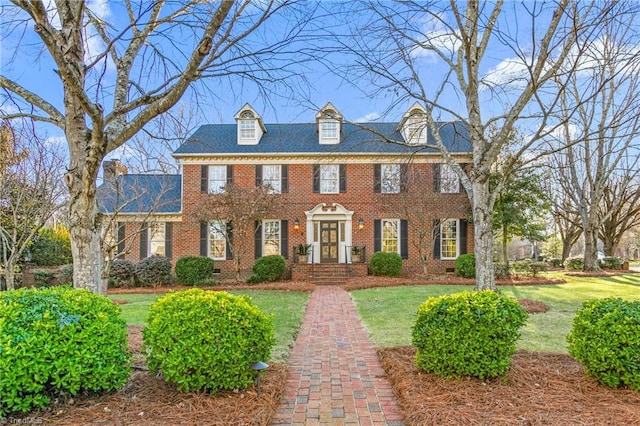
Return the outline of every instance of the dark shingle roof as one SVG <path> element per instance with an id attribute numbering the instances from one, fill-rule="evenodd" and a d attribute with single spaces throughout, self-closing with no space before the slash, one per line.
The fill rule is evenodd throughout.
<path id="1" fill-rule="evenodd" d="M 420 152 L 429 153 L 437 153 L 436 148 L 422 145 L 411 146 L 386 142 L 385 139 L 402 142 L 403 138 L 397 128 L 397 123 L 368 123 L 360 125 L 345 123 L 342 127 L 340 144 L 319 144 L 316 123 L 297 123 L 295 124 L 266 124 L 267 131 L 257 145 L 238 145 L 236 124 L 211 124 L 202 126 L 174 152 L 174 156 L 185 156 L 209 154 L 313 154 L 362 154 L 381 153 L 396 154 Z M 451 153 L 471 153 L 471 147 L 468 129 L 458 121 L 451 123 L 439 123 L 442 140 Z M 433 142 L 433 136 L 429 130 L 428 141 Z"/>
<path id="2" fill-rule="evenodd" d="M 98 203 L 101 213 L 122 213 L 126 214 L 147 213 L 180 213 L 182 209 L 182 194 L 181 175 L 175 174 L 160 175 L 156 174 L 126 174 L 117 176 L 115 182 L 105 181 L 98 189 Z"/>

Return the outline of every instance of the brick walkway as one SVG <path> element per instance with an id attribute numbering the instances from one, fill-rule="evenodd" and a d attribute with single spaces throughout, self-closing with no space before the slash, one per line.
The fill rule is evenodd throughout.
<path id="1" fill-rule="evenodd" d="M 390 385 L 378 360 L 375 350 L 362 326 L 351 298 L 345 290 L 336 286 L 317 286 L 311 296 L 306 315 L 289 361 L 287 387 L 272 425 L 402 425 L 402 417 Z"/>

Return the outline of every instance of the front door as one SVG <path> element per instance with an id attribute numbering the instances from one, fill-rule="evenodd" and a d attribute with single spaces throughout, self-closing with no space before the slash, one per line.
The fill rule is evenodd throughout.
<path id="1" fill-rule="evenodd" d="M 339 244 L 338 225 L 338 221 L 320 221 L 320 263 L 338 263 Z"/>

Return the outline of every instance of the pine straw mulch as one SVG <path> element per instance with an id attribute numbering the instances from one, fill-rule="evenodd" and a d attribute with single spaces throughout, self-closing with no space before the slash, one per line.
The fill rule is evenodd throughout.
<path id="1" fill-rule="evenodd" d="M 603 425 L 640 425 L 640 394 L 626 389 L 610 389 L 585 376 L 583 367 L 568 355 L 520 351 L 514 356 L 511 368 L 504 379 L 481 380 L 468 378 L 456 380 L 442 379 L 418 369 L 414 364 L 415 348 L 411 347 L 378 348 L 378 355 L 398 398 L 399 403 L 405 415 L 405 425 Z"/>

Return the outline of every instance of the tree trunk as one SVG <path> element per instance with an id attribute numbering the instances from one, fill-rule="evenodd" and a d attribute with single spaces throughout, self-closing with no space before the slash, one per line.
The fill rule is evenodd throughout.
<path id="1" fill-rule="evenodd" d="M 495 274 L 493 256 L 493 247 L 494 241 L 492 225 L 492 210 L 490 206 L 490 196 L 488 178 L 483 181 L 473 181 L 473 210 L 474 232 L 474 249 L 476 264 L 476 283 L 475 290 L 496 290 Z"/>
<path id="2" fill-rule="evenodd" d="M 584 271 L 600 271 L 600 267 L 599 262 L 597 256 L 597 237 L 598 233 L 596 227 L 590 225 L 586 227 L 584 234 L 585 243 L 584 256 Z"/>
<path id="3" fill-rule="evenodd" d="M 563 263 L 569 256 L 573 245 L 571 240 L 569 238 L 565 238 L 562 242 L 562 250 L 561 259 Z"/>
<path id="4" fill-rule="evenodd" d="M 8 290 L 15 290 L 15 263 L 12 259 L 8 259 L 5 265 L 4 273 L 6 288 Z"/>
<path id="5" fill-rule="evenodd" d="M 508 241 L 507 228 L 505 225 L 502 230 L 502 251 L 503 261 L 508 270 L 509 263 L 508 252 Z"/>

